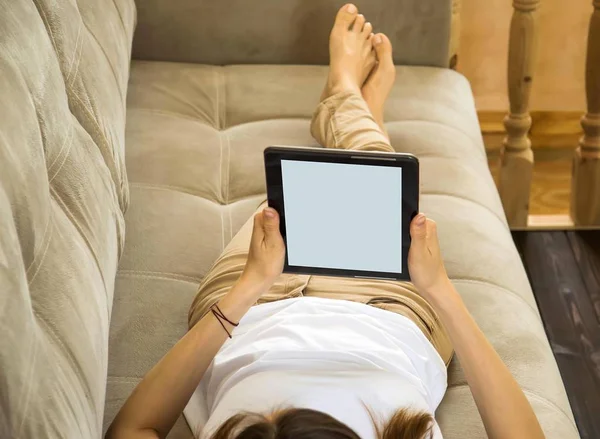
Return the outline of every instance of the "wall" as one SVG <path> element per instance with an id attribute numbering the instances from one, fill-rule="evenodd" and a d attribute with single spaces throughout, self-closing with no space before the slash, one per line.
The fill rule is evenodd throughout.
<path id="1" fill-rule="evenodd" d="M 541 0 L 539 11 L 539 47 L 531 99 L 531 110 L 559 112 L 566 111 L 585 111 L 584 77 L 587 30 L 592 9 L 592 0 Z M 509 27 L 513 9 L 511 0 L 462 0 L 461 9 L 461 28 L 457 69 L 470 80 L 479 111 L 505 111 L 508 107 L 506 80 Z"/>

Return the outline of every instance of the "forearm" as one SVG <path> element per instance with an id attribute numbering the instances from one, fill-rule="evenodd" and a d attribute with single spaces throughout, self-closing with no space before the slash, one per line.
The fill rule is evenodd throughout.
<path id="1" fill-rule="evenodd" d="M 453 286 L 449 281 L 442 289 L 431 296 L 439 298 L 433 305 L 448 332 L 481 416 L 489 438 L 494 439 L 512 439 L 525 438 L 530 439 L 545 438 L 541 428 L 533 410 L 520 387 L 476 323 Z"/>
<path id="2" fill-rule="evenodd" d="M 130 438 L 142 438 L 165 437 L 183 410 L 213 359 L 228 337 L 222 326 L 212 313 L 208 313 L 149 371 L 128 399 L 113 422 L 105 437 L 113 439 L 125 437 Z M 219 308 L 231 321 L 239 321 L 260 295 L 265 286 L 241 278 L 231 290 L 219 303 Z"/>

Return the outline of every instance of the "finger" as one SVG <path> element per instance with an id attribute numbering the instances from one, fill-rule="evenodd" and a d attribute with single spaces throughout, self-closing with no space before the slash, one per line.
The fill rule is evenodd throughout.
<path id="1" fill-rule="evenodd" d="M 425 215 L 420 212 L 412 221 L 410 225 L 410 233 L 412 241 L 411 246 L 422 247 L 426 245 L 427 241 L 427 219 Z"/>
<path id="2" fill-rule="evenodd" d="M 276 210 L 267 206 L 263 211 L 263 227 L 265 239 L 268 241 L 270 240 L 272 241 L 279 238 L 280 234 L 279 225 L 279 216 Z"/>
<path id="3" fill-rule="evenodd" d="M 252 237 L 252 241 L 261 242 L 264 238 L 264 232 L 263 217 L 262 212 L 259 212 L 254 215 L 254 223 Z"/>
<path id="4" fill-rule="evenodd" d="M 426 223 L 426 239 L 429 245 L 437 247 L 438 245 L 437 225 L 435 221 L 431 219 L 427 218 Z"/>

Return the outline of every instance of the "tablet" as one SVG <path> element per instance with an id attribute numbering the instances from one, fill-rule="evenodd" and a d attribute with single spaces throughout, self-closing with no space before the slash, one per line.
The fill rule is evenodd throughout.
<path id="1" fill-rule="evenodd" d="M 364 152 L 318 148 L 270 146 L 264 151 L 268 204 L 279 212 L 281 233 L 286 244 L 284 272 L 289 273 L 402 280 L 409 280 L 407 260 L 410 243 L 409 224 L 418 211 L 419 181 L 419 164 L 415 155 L 381 152 Z"/>

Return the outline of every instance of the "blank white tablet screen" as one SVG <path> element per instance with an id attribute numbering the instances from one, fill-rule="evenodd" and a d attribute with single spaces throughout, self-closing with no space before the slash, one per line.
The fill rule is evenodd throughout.
<path id="1" fill-rule="evenodd" d="M 402 168 L 396 167 L 281 160 L 288 262 L 291 266 L 299 266 L 396 273 L 402 273 Z"/>

